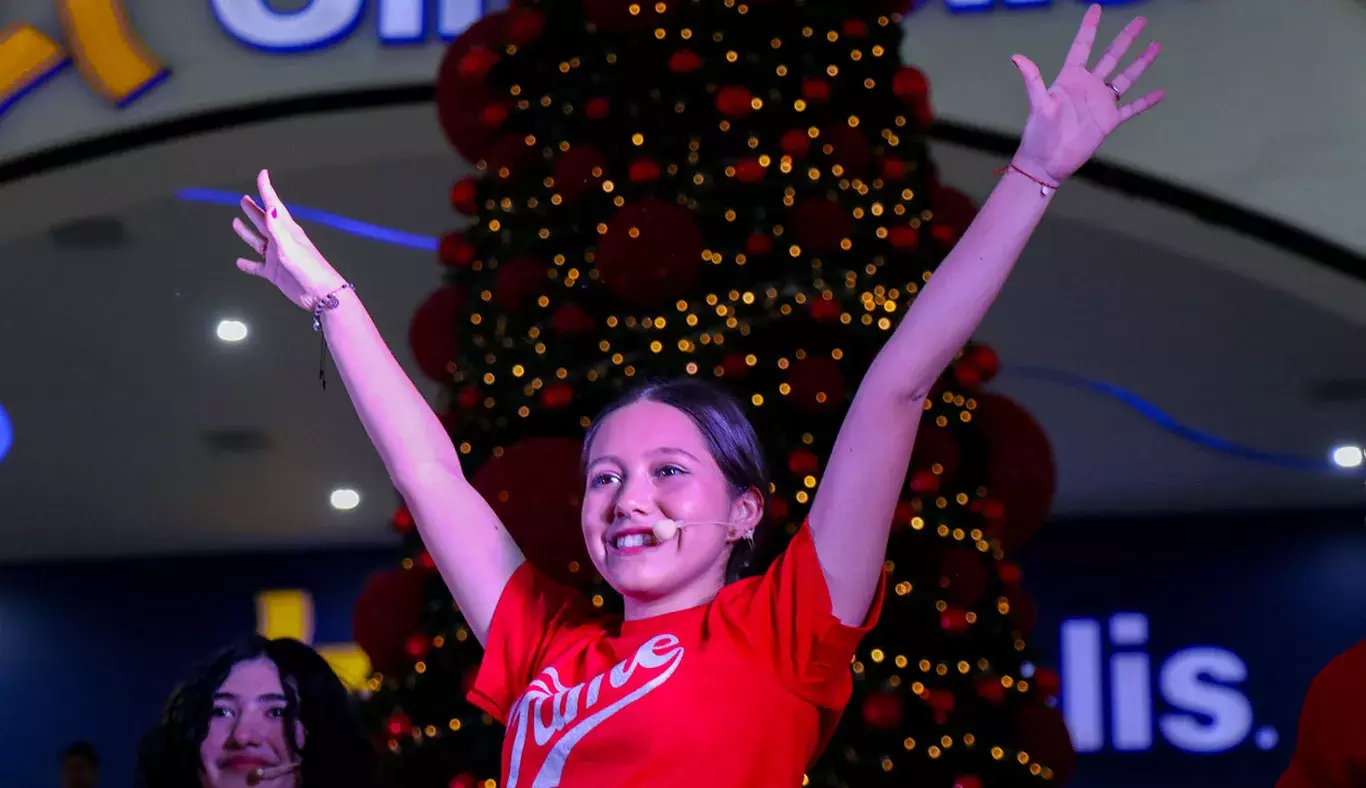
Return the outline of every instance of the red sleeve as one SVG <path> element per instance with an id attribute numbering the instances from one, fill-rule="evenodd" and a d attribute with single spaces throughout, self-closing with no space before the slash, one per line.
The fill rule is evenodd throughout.
<path id="1" fill-rule="evenodd" d="M 1290 766 L 1277 784 L 1277 788 L 1344 788 L 1366 784 L 1366 640 L 1333 659 L 1315 678 L 1307 693 L 1300 718 L 1296 748 Z"/>
<path id="2" fill-rule="evenodd" d="M 744 631 L 741 636 L 776 667 L 780 677 L 794 692 L 815 705 L 837 711 L 842 710 L 852 691 L 851 661 L 861 639 L 875 624 L 881 609 L 885 587 L 885 573 L 878 579 L 878 588 L 865 621 L 858 627 L 847 626 L 833 614 L 831 598 L 808 525 L 804 523 L 785 550 L 764 575 L 735 597 L 733 614 Z"/>
<path id="3" fill-rule="evenodd" d="M 578 636 L 594 619 L 591 606 L 581 594 L 556 583 L 534 568 L 528 560 L 515 571 L 501 594 L 492 619 L 484 656 L 474 683 L 467 696 L 469 701 L 502 722 L 506 722 L 509 710 L 561 644 Z"/>

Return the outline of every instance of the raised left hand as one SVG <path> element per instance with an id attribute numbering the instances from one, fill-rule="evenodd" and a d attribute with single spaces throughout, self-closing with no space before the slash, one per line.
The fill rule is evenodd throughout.
<path id="1" fill-rule="evenodd" d="M 1146 20 L 1140 17 L 1133 20 L 1122 30 L 1092 69 L 1087 68 L 1102 14 L 1100 5 L 1092 5 L 1087 12 L 1060 71 L 1051 87 L 1046 86 L 1036 65 L 1021 54 L 1011 58 L 1023 76 L 1030 106 L 1029 116 L 1013 163 L 1032 176 L 1059 184 L 1083 165 L 1118 126 L 1160 102 L 1166 93 L 1157 90 L 1121 106 L 1122 97 L 1139 79 L 1160 53 L 1160 45 L 1154 42 L 1132 63 L 1115 77 L 1111 75 L 1146 25 Z"/>

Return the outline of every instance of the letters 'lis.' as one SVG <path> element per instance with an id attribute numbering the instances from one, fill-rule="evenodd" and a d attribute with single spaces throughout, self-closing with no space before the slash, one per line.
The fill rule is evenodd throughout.
<path id="1" fill-rule="evenodd" d="M 25 94 L 70 63 L 74 63 L 88 84 L 116 107 L 128 104 L 162 80 L 170 72 L 133 33 L 121 0 L 55 0 L 66 38 L 66 47 L 28 24 L 17 23 L 0 31 L 0 115 Z"/>

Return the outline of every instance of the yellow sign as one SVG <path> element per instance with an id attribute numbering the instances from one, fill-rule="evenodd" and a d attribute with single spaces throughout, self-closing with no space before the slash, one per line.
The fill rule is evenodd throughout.
<path id="1" fill-rule="evenodd" d="M 311 595 L 302 589 L 261 591 L 256 597 L 257 633 L 266 638 L 292 638 L 312 646 L 315 634 L 314 605 Z M 353 692 L 365 689 L 372 672 L 368 656 L 355 643 L 315 645 L 316 650 L 323 656 L 346 685 Z"/>
<path id="2" fill-rule="evenodd" d="M 126 106 L 161 81 L 170 71 L 141 42 L 131 29 L 121 0 L 55 0 L 62 22 L 69 52 L 58 43 L 30 25 L 19 23 L 0 32 L 0 113 L 69 62 L 73 62 L 88 84 L 116 106 Z"/>

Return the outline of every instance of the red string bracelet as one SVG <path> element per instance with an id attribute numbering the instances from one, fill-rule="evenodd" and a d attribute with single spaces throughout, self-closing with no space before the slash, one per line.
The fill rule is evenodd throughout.
<path id="1" fill-rule="evenodd" d="M 1039 178 L 1023 170 L 1012 162 L 1006 166 L 995 171 L 996 175 L 1003 175 L 1011 170 L 1016 172 L 1037 184 L 1041 187 L 1041 194 L 1047 198 L 1051 191 L 1055 191 L 1059 188 L 1058 184 L 1050 183 Z"/>

